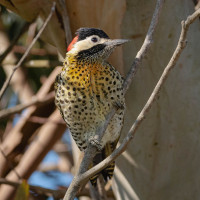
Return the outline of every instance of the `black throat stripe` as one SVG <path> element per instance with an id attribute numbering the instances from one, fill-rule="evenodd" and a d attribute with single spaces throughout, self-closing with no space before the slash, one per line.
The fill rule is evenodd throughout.
<path id="1" fill-rule="evenodd" d="M 99 44 L 92 47 L 92 48 L 80 51 L 77 55 L 76 58 L 79 60 L 86 58 L 91 57 L 95 54 L 101 51 L 105 48 L 106 45 L 104 44 Z"/>

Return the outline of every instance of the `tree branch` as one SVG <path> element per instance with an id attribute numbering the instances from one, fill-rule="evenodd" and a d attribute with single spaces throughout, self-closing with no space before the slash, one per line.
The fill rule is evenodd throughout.
<path id="1" fill-rule="evenodd" d="M 105 182 L 102 175 L 101 174 L 98 178 L 97 182 L 98 192 L 99 190 L 100 199 L 104 200 L 108 200 L 105 188 Z"/>
<path id="2" fill-rule="evenodd" d="M 155 9 L 150 25 L 147 33 L 145 39 L 141 48 L 138 52 L 134 60 L 134 61 L 131 66 L 130 71 L 129 71 L 125 80 L 123 88 L 124 88 L 124 94 L 128 90 L 135 75 L 143 59 L 147 54 L 148 51 L 150 47 L 153 42 L 153 37 L 155 30 L 156 27 L 158 23 L 158 21 L 163 3 L 164 3 L 164 0 L 157 0 L 156 6 Z"/>
<path id="3" fill-rule="evenodd" d="M 66 1 L 64 0 L 59 0 L 59 2 L 61 6 L 62 17 L 65 31 L 67 44 L 69 45 L 71 40 L 72 40 L 71 27 L 70 29 L 69 17 L 67 11 L 66 5 Z"/>
<path id="4" fill-rule="evenodd" d="M 27 23 L 24 23 L 22 27 L 18 33 L 17 33 L 15 37 L 12 41 L 9 46 L 4 52 L 4 54 L 3 52 L 0 56 L 0 65 L 2 62 L 9 53 L 13 48 L 17 42 L 18 40 L 25 31 L 27 28 L 29 23 L 25 22 Z"/>
<path id="5" fill-rule="evenodd" d="M 126 93 L 127 89 L 128 89 L 139 66 L 139 65 L 149 49 L 152 42 L 153 35 L 158 22 L 159 17 L 164 0 L 157 0 L 156 7 L 151 21 L 150 26 L 148 31 L 144 42 L 133 63 L 131 67 L 131 69 L 125 81 L 124 86 L 124 93 Z M 97 151 L 96 147 L 92 145 L 88 145 L 88 146 L 84 155 L 84 157 L 80 166 L 78 174 L 75 176 L 68 190 L 65 195 L 64 200 L 73 200 L 76 194 L 79 189 L 81 184 L 83 184 L 88 180 L 89 176 L 87 176 L 84 178 L 82 178 L 83 176 L 84 175 L 88 173 L 87 171 L 90 164 Z M 96 133 L 95 138 L 96 139 L 100 142 L 107 127 L 110 121 L 114 115 L 117 110 L 117 108 L 112 108 L 109 113 L 106 117 L 105 124 L 104 122 L 103 126 L 98 128 Z M 91 171 L 93 168 L 89 170 Z"/>
<path id="6" fill-rule="evenodd" d="M 37 186 L 31 185 L 29 185 L 30 190 L 31 190 L 37 193 L 38 194 L 43 194 L 49 196 L 53 196 L 58 198 L 58 197 L 62 198 L 64 195 L 64 190 L 54 190 L 50 189 Z M 10 185 L 14 187 L 18 187 L 21 183 L 21 181 L 15 182 L 17 181 L 10 181 L 6 179 L 2 178 L 0 178 L 0 185 L 3 184 Z"/>
<path id="7" fill-rule="evenodd" d="M 51 11 L 48 16 L 44 23 L 40 29 L 38 33 L 29 46 L 26 51 L 17 64 L 13 69 L 12 73 L 7 78 L 2 88 L 1 87 L 0 96 L 0 101 L 7 88 L 16 70 L 20 67 L 22 63 L 25 59 L 29 53 L 31 49 L 40 36 L 50 20 L 55 10 L 55 7 L 56 3 L 54 2 L 52 6 Z"/>
<path id="8" fill-rule="evenodd" d="M 63 119 L 57 120 L 58 119 L 54 120 L 50 120 L 48 116 L 48 118 L 46 117 L 31 116 L 30 116 L 28 120 L 30 122 L 40 124 L 44 124 L 49 122 L 53 124 L 55 124 L 66 125 L 66 124 Z"/>
<path id="9" fill-rule="evenodd" d="M 59 189 L 55 190 L 42 187 L 39 186 L 29 185 L 30 190 L 33 191 L 38 194 L 43 194 L 50 197 L 51 196 L 52 196 L 56 199 L 60 199 L 64 197 L 65 191 L 64 189 Z M 2 178 L 0 178 L 0 185 L 6 184 L 7 185 L 13 186 L 14 187 L 18 187 L 21 183 L 21 181 L 15 182 L 17 181 L 10 181 L 6 179 Z M 83 191 L 78 192 L 77 196 L 79 197 L 82 196 L 90 196 L 89 189 L 86 188 L 82 190 Z M 108 191 L 108 195 L 109 197 L 113 197 L 113 195 L 112 191 Z"/>
<path id="10" fill-rule="evenodd" d="M 37 95 L 32 97 L 32 100 L 26 103 L 22 104 L 6 109 L 0 111 L 0 119 L 7 117 L 13 114 L 18 113 L 27 108 L 33 105 L 37 105 L 39 106 L 47 103 L 53 100 L 55 95 L 55 94 L 56 93 L 52 92 L 48 94 L 47 95 L 47 96 L 41 99 L 42 98 L 37 96 Z"/>

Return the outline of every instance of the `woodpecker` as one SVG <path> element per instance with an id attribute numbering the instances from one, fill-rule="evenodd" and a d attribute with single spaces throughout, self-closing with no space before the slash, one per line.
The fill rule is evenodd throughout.
<path id="1" fill-rule="evenodd" d="M 93 139 L 98 127 L 100 127 L 105 122 L 105 118 L 113 106 L 117 105 L 120 107 L 110 122 L 104 135 L 98 147 L 99 150 L 93 160 L 91 167 L 97 164 L 112 153 L 116 147 L 120 134 L 123 123 L 125 103 L 123 92 L 123 84 L 124 80 L 120 73 L 110 64 L 108 63 L 107 59 L 116 47 L 127 42 L 129 40 L 119 39 L 110 39 L 108 35 L 102 30 L 94 28 L 81 28 L 76 31 L 76 36 L 72 41 L 68 47 L 62 70 L 62 72 L 56 77 L 55 86 L 55 90 L 56 94 L 55 99 L 55 103 L 59 110 L 71 133 L 74 140 L 81 151 L 85 151 L 88 145 Z M 100 173 L 101 173 L 106 181 L 112 178 L 115 164 L 114 161 L 102 171 L 91 178 L 90 181 L 94 187 L 96 185 L 97 179 Z"/>

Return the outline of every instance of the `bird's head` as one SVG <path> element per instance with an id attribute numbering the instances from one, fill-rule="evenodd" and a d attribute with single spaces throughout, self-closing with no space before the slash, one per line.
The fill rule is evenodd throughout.
<path id="1" fill-rule="evenodd" d="M 72 41 L 68 47 L 67 51 L 69 52 L 66 54 L 72 55 L 78 60 L 87 60 L 92 62 L 98 60 L 102 60 L 100 61 L 106 60 L 116 47 L 127 42 L 128 42 L 128 40 L 122 39 L 110 39 L 108 35 L 103 31 L 99 29 L 93 28 L 81 28 L 77 30 L 76 35 L 77 35 Z"/>

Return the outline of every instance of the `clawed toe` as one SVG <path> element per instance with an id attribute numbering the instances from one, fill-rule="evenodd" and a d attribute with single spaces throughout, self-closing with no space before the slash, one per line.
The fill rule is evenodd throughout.
<path id="1" fill-rule="evenodd" d="M 89 139 L 89 142 L 91 145 L 96 147 L 98 151 L 101 151 L 102 150 L 102 146 L 100 142 L 96 139 L 92 137 L 92 138 Z"/>
<path id="2" fill-rule="evenodd" d="M 114 105 L 117 109 L 122 109 L 123 110 L 124 109 L 124 105 L 119 102 L 115 102 Z"/>

